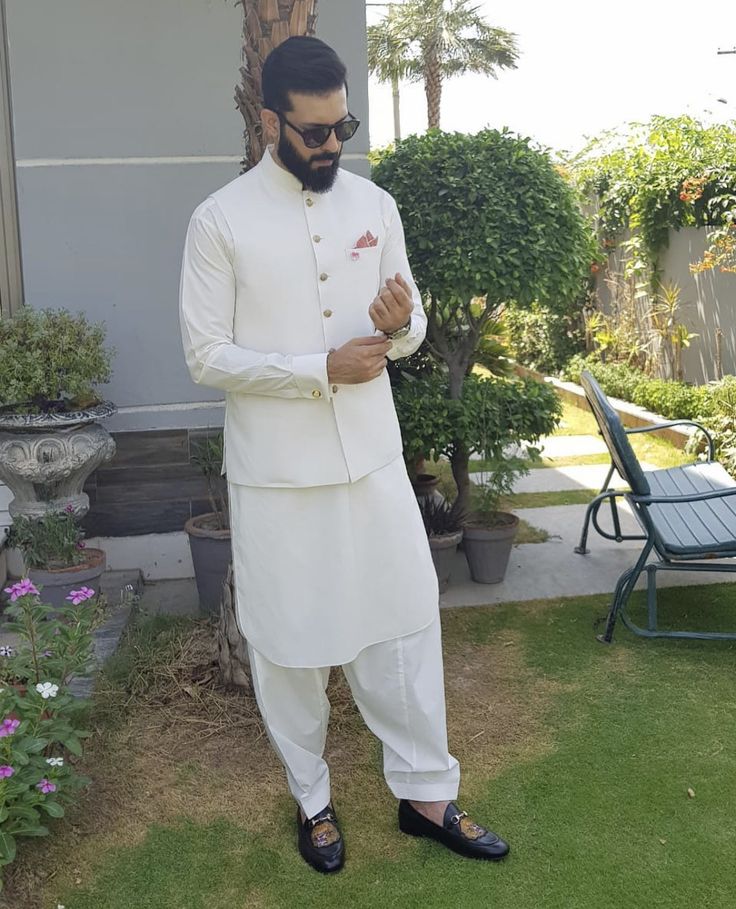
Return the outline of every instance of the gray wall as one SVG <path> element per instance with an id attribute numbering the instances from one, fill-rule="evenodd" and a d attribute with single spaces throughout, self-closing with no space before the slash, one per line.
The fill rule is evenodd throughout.
<path id="1" fill-rule="evenodd" d="M 120 406 L 137 409 L 112 423 L 111 428 L 205 425 L 221 419 L 220 408 L 205 413 L 165 405 L 216 400 L 218 394 L 191 383 L 181 354 L 177 307 L 178 278 L 183 238 L 190 212 L 208 193 L 237 176 L 242 148 L 242 121 L 232 99 L 240 62 L 241 10 L 228 0 L 65 0 L 64 4 L 7 0 L 11 76 L 26 302 L 37 308 L 62 306 L 106 322 L 109 342 L 116 348 L 113 380 L 103 391 Z M 365 124 L 350 145 L 346 166 L 367 174 L 368 105 L 364 0 L 320 0 L 319 34 L 343 56 L 351 72 L 351 109 Z"/>
<path id="2" fill-rule="evenodd" d="M 722 333 L 722 374 L 736 374 L 736 275 L 714 271 L 693 275 L 688 266 L 701 260 L 708 243 L 707 229 L 685 228 L 678 231 L 671 231 L 669 246 L 661 256 L 662 279 L 664 283 L 675 282 L 681 289 L 678 321 L 684 323 L 690 332 L 697 334 L 689 347 L 683 351 L 683 368 L 685 381 L 695 383 L 704 383 L 718 378 L 716 366 L 717 336 L 718 328 Z M 624 266 L 624 260 L 619 247 L 609 258 L 609 269 L 620 273 Z M 605 309 L 610 307 L 610 295 L 604 281 L 599 280 L 599 294 Z M 642 323 L 645 324 L 649 301 L 645 296 L 639 302 Z"/>

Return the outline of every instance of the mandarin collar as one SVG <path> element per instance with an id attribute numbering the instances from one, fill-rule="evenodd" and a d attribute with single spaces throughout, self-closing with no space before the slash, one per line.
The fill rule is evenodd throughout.
<path id="1" fill-rule="evenodd" d="M 273 157 L 272 153 L 273 145 L 268 145 L 265 150 L 261 160 L 261 164 L 264 176 L 267 181 L 274 183 L 291 192 L 297 192 L 301 194 L 303 190 L 302 182 L 289 171 L 277 164 Z"/>
<path id="2" fill-rule="evenodd" d="M 260 163 L 263 175 L 267 182 L 280 187 L 291 193 L 309 193 L 313 196 L 318 195 L 328 195 L 331 190 L 326 193 L 321 194 L 303 188 L 302 182 L 286 169 L 277 164 L 272 155 L 273 145 L 268 145 L 265 150 Z M 339 167 L 335 183 L 339 180 L 342 168 Z"/>

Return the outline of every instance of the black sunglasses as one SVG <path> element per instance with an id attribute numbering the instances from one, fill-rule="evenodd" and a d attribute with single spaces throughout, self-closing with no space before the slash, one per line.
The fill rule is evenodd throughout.
<path id="1" fill-rule="evenodd" d="M 350 115 L 350 119 L 344 119 L 334 124 L 300 129 L 290 122 L 282 112 L 276 111 L 280 119 L 300 135 L 306 147 L 311 148 L 317 148 L 322 146 L 329 140 L 330 134 L 334 131 L 337 140 L 342 143 L 352 138 L 360 125 L 360 121 Z"/>

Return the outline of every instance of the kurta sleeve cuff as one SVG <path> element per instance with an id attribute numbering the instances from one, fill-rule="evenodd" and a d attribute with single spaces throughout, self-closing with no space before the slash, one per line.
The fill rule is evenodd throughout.
<path id="1" fill-rule="evenodd" d="M 411 355 L 420 347 L 424 339 L 426 332 L 426 324 L 422 319 L 412 316 L 411 323 L 411 327 L 408 333 L 399 339 L 392 341 L 392 347 L 386 356 L 393 361 Z"/>
<path id="2" fill-rule="evenodd" d="M 328 399 L 330 395 L 330 389 L 327 374 L 327 353 L 298 355 L 293 357 L 293 372 L 295 382 L 301 396 L 317 400 Z"/>

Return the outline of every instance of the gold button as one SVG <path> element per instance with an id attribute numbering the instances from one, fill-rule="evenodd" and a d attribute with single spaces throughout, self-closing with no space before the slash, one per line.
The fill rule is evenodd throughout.
<path id="1" fill-rule="evenodd" d="M 338 386 L 336 385 L 332 385 L 331 389 L 333 394 L 336 394 L 338 391 Z"/>
<path id="2" fill-rule="evenodd" d="M 332 314 L 332 310 L 328 309 L 326 309 L 325 311 L 324 309 L 323 315 L 327 318 L 331 317 L 333 313 Z"/>
<path id="3" fill-rule="evenodd" d="M 305 201 L 305 204 L 309 207 L 313 206 L 313 204 L 314 204 L 312 199 L 308 197 Z"/>
<path id="4" fill-rule="evenodd" d="M 322 242 L 321 241 L 322 237 L 318 235 L 314 235 L 313 237 L 313 241 L 316 243 Z"/>
<path id="5" fill-rule="evenodd" d="M 321 397 L 321 393 L 318 389 L 314 389 L 312 393 L 313 398 L 319 398 Z"/>
<path id="6" fill-rule="evenodd" d="M 321 273 L 323 274 L 320 274 L 320 281 L 324 282 L 327 281 L 329 276 L 325 273 Z"/>

